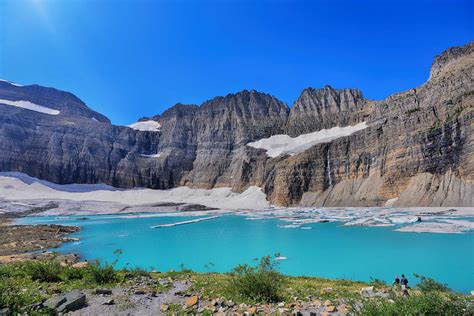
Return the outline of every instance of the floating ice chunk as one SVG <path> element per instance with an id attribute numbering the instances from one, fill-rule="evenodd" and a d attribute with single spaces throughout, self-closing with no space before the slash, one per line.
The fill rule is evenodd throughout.
<path id="1" fill-rule="evenodd" d="M 288 224 L 286 225 L 278 225 L 278 227 L 287 229 L 292 228 L 298 228 L 302 226 L 298 224 Z"/>
<path id="2" fill-rule="evenodd" d="M 401 224 L 414 223 L 418 221 L 418 216 L 397 216 L 395 217 L 390 217 L 388 218 L 392 223 L 397 224 Z"/>
<path id="3" fill-rule="evenodd" d="M 53 115 L 57 115 L 61 112 L 60 111 L 43 106 L 27 101 L 23 100 L 15 101 L 0 99 L 0 104 L 8 105 L 33 111 L 45 114 Z"/>
<path id="4" fill-rule="evenodd" d="M 151 226 L 151 228 L 161 228 L 172 227 L 182 225 L 195 223 L 203 221 L 211 220 L 219 217 L 221 216 L 212 216 L 210 217 L 200 218 L 191 220 L 173 223 L 169 224 L 165 224 L 159 225 Z"/>
<path id="5" fill-rule="evenodd" d="M 274 258 L 276 259 L 274 260 L 287 260 L 287 257 L 283 256 L 279 256 Z"/>
<path id="6" fill-rule="evenodd" d="M 352 126 L 341 127 L 337 126 L 329 129 L 325 129 L 311 133 L 301 135 L 294 138 L 284 134 L 278 135 L 274 135 L 268 138 L 264 138 L 257 141 L 248 143 L 247 146 L 264 149 L 267 151 L 267 155 L 271 157 L 276 157 L 284 154 L 295 155 L 304 151 L 317 144 L 329 142 L 338 138 L 348 136 L 355 132 L 365 129 L 367 125 L 365 121 L 356 125 Z"/>
<path id="7" fill-rule="evenodd" d="M 152 120 L 147 120 L 149 121 L 144 121 L 138 122 L 128 125 L 130 128 L 141 131 L 160 131 L 161 129 L 161 124 L 157 122 Z"/>
<path id="8" fill-rule="evenodd" d="M 472 230 L 474 229 L 474 222 L 463 220 L 444 220 L 441 222 L 423 222 L 416 224 L 411 225 L 402 227 L 395 231 L 404 232 L 427 233 L 461 233 Z"/>

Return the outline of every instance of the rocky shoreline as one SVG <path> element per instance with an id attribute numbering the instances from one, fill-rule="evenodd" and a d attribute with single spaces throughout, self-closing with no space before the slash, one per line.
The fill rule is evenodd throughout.
<path id="1" fill-rule="evenodd" d="M 36 209 L 34 208 L 21 213 L 8 213 L 0 214 L 0 264 L 15 261 L 48 259 L 56 255 L 48 249 L 59 247 L 63 242 L 77 241 L 77 238 L 67 237 L 68 235 L 79 231 L 80 227 L 74 226 L 54 225 L 56 224 L 46 225 L 15 225 L 14 220 L 20 217 L 34 214 L 43 211 L 48 208 L 44 208 Z M 68 262 L 74 262 L 78 260 L 78 256 L 74 254 L 66 254 L 60 256 L 63 261 Z"/>

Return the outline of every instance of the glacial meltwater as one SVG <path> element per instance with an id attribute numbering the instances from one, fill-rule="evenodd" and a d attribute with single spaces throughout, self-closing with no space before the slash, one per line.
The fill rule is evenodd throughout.
<path id="1" fill-rule="evenodd" d="M 248 220 L 244 216 L 226 215 L 206 220 L 186 223 L 182 225 L 157 228 L 151 227 L 167 224 L 191 221 L 200 217 L 153 217 L 144 214 L 130 216 L 120 215 L 75 216 L 67 217 L 28 217 L 18 220 L 23 224 L 49 223 L 80 226 L 82 231 L 69 236 L 79 237 L 81 241 L 64 243 L 57 251 L 78 253 L 84 259 L 97 259 L 110 262 L 116 258 L 114 251 L 119 249 L 123 252 L 118 259 L 118 267 L 141 267 L 160 271 L 177 270 L 183 267 L 202 272 L 212 271 L 225 272 L 242 263 L 252 263 L 254 258 L 280 253 L 280 271 L 286 274 L 348 279 L 366 281 L 377 278 L 390 282 L 397 275 L 405 274 L 413 286 L 416 282 L 413 273 L 429 276 L 447 285 L 455 291 L 468 292 L 474 289 L 474 235 L 473 231 L 460 234 L 412 233 L 393 231 L 398 227 L 345 227 L 339 222 L 306 224 L 304 228 L 282 228 L 286 223 L 274 218 Z"/>

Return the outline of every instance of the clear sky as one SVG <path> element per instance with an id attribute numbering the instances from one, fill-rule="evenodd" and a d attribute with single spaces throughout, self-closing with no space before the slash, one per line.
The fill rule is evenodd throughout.
<path id="1" fill-rule="evenodd" d="M 363 1 L 235 1 L 231 0 L 199 1 L 142 1 L 58 0 L 44 1 L 0 0 L 0 78 L 24 84 L 35 83 L 73 92 L 94 109 L 106 115 L 116 124 L 128 124 L 143 116 L 158 114 L 177 102 L 199 104 L 212 97 L 247 89 L 254 89 L 271 94 L 291 105 L 305 87 L 322 87 L 327 84 L 337 88 L 360 88 L 367 98 L 378 99 L 419 85 L 427 79 L 432 58 L 450 46 L 461 45 L 474 40 L 474 1 Z"/>

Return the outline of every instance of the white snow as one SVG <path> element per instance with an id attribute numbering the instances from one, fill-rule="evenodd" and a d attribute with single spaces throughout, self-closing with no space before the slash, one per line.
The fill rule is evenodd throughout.
<path id="1" fill-rule="evenodd" d="M 9 84 L 19 87 L 23 87 L 23 85 L 18 84 L 7 80 L 1 79 L 0 80 L 0 81 L 9 83 Z"/>
<path id="2" fill-rule="evenodd" d="M 143 131 L 160 131 L 161 129 L 161 124 L 157 122 L 152 120 L 148 120 L 148 121 L 137 122 L 129 125 L 127 126 L 129 127 L 136 130 Z"/>
<path id="3" fill-rule="evenodd" d="M 161 153 L 156 153 L 158 154 L 152 154 L 148 155 L 144 154 L 141 154 L 142 157 L 149 158 L 157 158 L 161 157 Z"/>
<path id="4" fill-rule="evenodd" d="M 18 101 L 14 101 L 2 99 L 0 99 L 0 104 L 4 104 L 6 105 L 13 106 L 38 112 L 41 113 L 52 115 L 57 115 L 61 112 L 60 111 L 43 106 L 27 101 L 22 100 Z"/>
<path id="5" fill-rule="evenodd" d="M 94 121 L 99 122 L 99 120 L 94 117 L 90 118 Z"/>
<path id="6" fill-rule="evenodd" d="M 284 154 L 295 155 L 308 149 L 317 144 L 329 142 L 338 138 L 348 136 L 355 132 L 362 130 L 368 127 L 367 122 L 363 122 L 353 126 L 341 127 L 337 126 L 329 129 L 325 129 L 311 133 L 301 135 L 293 138 L 288 135 L 280 134 L 282 135 L 276 135 L 253 142 L 247 144 L 247 146 L 264 149 L 267 151 L 267 155 L 271 157 L 276 157 Z"/>
<path id="7" fill-rule="evenodd" d="M 5 172 L 0 174 L 0 199 L 11 200 L 28 200 L 51 199 L 78 201 L 95 201 L 121 203 L 127 205 L 137 205 L 162 202 L 183 203 L 193 203 L 226 210 L 249 209 L 264 209 L 270 206 L 264 194 L 259 187 L 253 186 L 241 193 L 233 192 L 229 187 L 210 189 L 194 189 L 187 187 L 180 187 L 169 190 L 156 190 L 141 188 L 126 190 L 119 190 L 103 184 L 72 184 L 60 185 L 37 179 L 18 172 Z"/>
<path id="8" fill-rule="evenodd" d="M 402 227 L 396 230 L 402 232 L 430 233 L 461 233 L 469 231 L 474 230 L 474 222 L 465 220 L 442 220 L 434 222 L 423 222 L 416 224 Z"/>
<path id="9" fill-rule="evenodd" d="M 151 226 L 151 228 L 159 228 L 174 227 L 176 226 L 190 224 L 199 222 L 204 221 L 215 219 L 221 217 L 219 216 L 211 216 L 209 217 L 201 218 L 190 220 L 185 221 L 159 225 Z"/>

